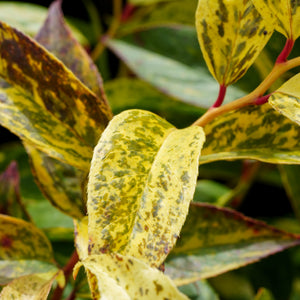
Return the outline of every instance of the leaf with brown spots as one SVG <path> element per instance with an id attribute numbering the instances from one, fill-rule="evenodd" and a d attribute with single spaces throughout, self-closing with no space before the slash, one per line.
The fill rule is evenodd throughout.
<path id="1" fill-rule="evenodd" d="M 104 132 L 98 144 L 95 149 L 90 171 L 88 187 L 89 246 L 90 254 L 99 254 L 108 251 L 136 257 L 156 267 L 160 266 L 163 262 L 175 243 L 188 212 L 189 204 L 192 199 L 195 188 L 198 169 L 198 162 L 202 146 L 205 139 L 202 128 L 194 126 L 179 130 L 155 114 L 140 110 L 128 110 L 114 117 Z"/>
<path id="2" fill-rule="evenodd" d="M 268 23 L 273 24 L 276 30 L 284 35 L 288 38 L 295 41 L 300 35 L 300 5 L 299 1 L 287 0 L 252 0 L 253 3 L 262 16 Z"/>
<path id="3" fill-rule="evenodd" d="M 88 243 L 89 245 L 88 236 L 88 217 L 85 217 L 80 220 L 74 220 L 74 224 L 75 230 L 74 229 L 75 240 L 75 244 L 78 255 L 80 259 L 80 260 L 84 260 L 88 255 Z"/>
<path id="4" fill-rule="evenodd" d="M 246 1 L 238 0 L 199 0 L 196 15 L 196 25 L 200 46 L 207 65 L 210 71 L 217 81 L 222 85 L 227 86 L 235 82 L 243 76 L 262 50 L 271 36 L 274 28 L 262 18 L 250 0 Z"/>
<path id="5" fill-rule="evenodd" d="M 251 106 L 227 113 L 217 118 L 205 126 L 204 130 L 206 134 L 206 142 L 203 148 L 200 163 L 205 163 L 218 160 L 231 159 L 242 159 L 246 158 L 259 160 L 271 163 L 290 164 L 300 164 L 300 128 L 298 125 L 276 111 L 267 103 L 263 105 Z"/>
<path id="6" fill-rule="evenodd" d="M 57 268 L 54 264 L 52 248 L 50 243 L 42 231 L 41 231 L 32 224 L 19 219 L 3 215 L 0 215 L 0 229 L 1 227 L 0 236 L 0 284 L 5 284 L 13 279 L 26 275 L 38 273 L 42 273 L 57 270 Z"/>
<path id="7" fill-rule="evenodd" d="M 132 299 L 151 300 L 155 299 L 160 300 L 170 299 L 179 300 L 188 299 L 186 296 L 177 290 L 175 285 L 170 279 L 157 269 L 149 267 L 147 264 L 133 257 L 125 256 L 119 254 L 111 253 L 112 254 L 92 255 L 87 258 L 81 263 L 75 266 L 75 275 L 81 264 L 96 277 L 96 282 L 90 283 L 90 287 L 93 295 L 100 293 L 101 298 L 93 298 L 96 299 L 117 299 L 128 300 Z"/>
<path id="8" fill-rule="evenodd" d="M 235 211 L 206 204 L 193 203 L 179 239 L 174 249 L 171 253 L 166 264 L 166 273 L 174 279 L 177 284 L 182 285 L 202 279 L 212 277 L 230 270 L 238 268 L 257 261 L 262 258 L 300 244 L 300 236 L 284 232 L 259 221 L 246 217 Z"/>

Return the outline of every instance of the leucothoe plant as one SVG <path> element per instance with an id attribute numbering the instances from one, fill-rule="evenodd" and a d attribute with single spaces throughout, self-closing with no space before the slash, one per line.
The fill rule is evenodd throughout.
<path id="1" fill-rule="evenodd" d="M 131 0 L 122 7 L 122 0 L 113 0 L 113 18 L 108 29 L 89 56 L 64 21 L 61 9 L 61 1 L 57 0 L 49 7 L 48 16 L 34 39 L 5 23 L 0 21 L 0 123 L 20 138 L 29 158 L 32 174 L 44 197 L 57 209 L 73 219 L 75 249 L 63 268 L 52 248 L 58 248 L 56 240 L 66 238 L 62 230 L 47 231 L 43 225 L 38 227 L 19 191 L 19 177 L 16 164 L 12 163 L 0 177 L 0 260 L 0 284 L 4 285 L 0 295 L 1 299 L 164 299 L 189 299 L 180 286 L 197 282 L 210 299 L 219 299 L 208 284 L 203 280 L 257 261 L 262 258 L 300 244 L 300 235 L 280 230 L 224 206 L 237 207 L 258 170 L 259 162 L 279 164 L 298 214 L 300 193 L 295 176 L 299 175 L 300 153 L 300 74 L 286 78 L 295 67 L 300 66 L 300 57 L 287 59 L 300 33 L 300 5 L 297 1 L 239 0 L 159 1 Z M 244 160 L 244 170 L 235 189 L 223 188 L 211 204 L 192 201 L 196 188 L 201 190 L 199 178 L 205 176 L 201 171 L 206 164 L 222 160 Z M 104 57 L 108 48 L 123 61 L 123 73 L 130 75 L 104 83 L 94 62 Z M 271 68 L 260 65 L 271 61 L 264 51 L 275 29 L 286 37 L 286 44 Z M 258 71 L 267 75 L 257 87 L 247 92 L 241 86 L 235 85 L 260 58 Z M 179 125 L 180 111 L 191 112 L 188 125 L 176 127 L 169 120 Z M 193 51 L 196 34 L 208 69 L 214 79 L 205 70 L 199 49 Z M 267 290 L 260 290 L 254 299 L 272 299 Z M 196 13 L 196 27 L 190 26 L 194 21 L 189 12 Z M 213 103 L 216 92 L 215 80 L 219 86 L 219 93 Z M 281 83 L 280 88 L 271 88 L 276 81 Z M 118 112 L 114 117 L 110 105 Z M 184 53 L 184 44 L 189 45 Z"/>

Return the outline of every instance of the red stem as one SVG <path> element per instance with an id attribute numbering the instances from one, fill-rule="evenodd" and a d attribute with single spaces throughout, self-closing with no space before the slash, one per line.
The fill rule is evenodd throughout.
<path id="1" fill-rule="evenodd" d="M 268 95 L 263 96 L 256 99 L 255 101 L 255 105 L 261 105 L 266 103 L 271 95 L 272 94 L 268 94 Z"/>
<path id="2" fill-rule="evenodd" d="M 224 100 L 227 88 L 225 85 L 221 84 L 220 85 L 219 90 L 219 94 L 217 99 L 213 105 L 212 104 L 211 108 L 215 108 L 221 106 Z"/>
<path id="3" fill-rule="evenodd" d="M 292 50 L 294 45 L 294 40 L 290 39 L 287 39 L 286 43 L 282 51 L 279 55 L 276 61 L 276 64 L 282 63 L 286 62 L 288 57 Z"/>
<path id="4" fill-rule="evenodd" d="M 121 18 L 121 22 L 125 22 L 131 17 L 133 12 L 134 12 L 135 8 L 135 6 L 131 4 L 127 3 L 123 10 Z"/>

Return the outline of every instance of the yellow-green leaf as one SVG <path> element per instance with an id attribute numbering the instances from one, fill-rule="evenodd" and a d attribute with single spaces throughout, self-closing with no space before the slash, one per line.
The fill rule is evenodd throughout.
<path id="1" fill-rule="evenodd" d="M 85 217 L 80 220 L 74 220 L 74 224 L 75 230 L 74 229 L 75 239 L 75 244 L 78 255 L 80 259 L 80 260 L 84 260 L 88 255 L 88 217 Z"/>
<path id="2" fill-rule="evenodd" d="M 83 198 L 81 187 L 84 177 L 83 172 L 78 170 L 71 166 L 63 163 L 49 156 L 29 145 L 25 144 L 26 149 L 29 155 L 32 168 L 32 172 L 38 185 L 45 196 L 53 205 L 66 214 L 74 218 L 82 218 L 85 214 L 85 204 Z"/>
<path id="3" fill-rule="evenodd" d="M 288 0 L 275 0 L 277 1 L 269 0 L 252 0 L 256 8 L 260 13 L 265 20 L 270 24 L 274 24 L 275 29 L 290 39 L 295 40 L 299 37 L 300 33 L 300 4 L 298 1 Z"/>
<path id="4" fill-rule="evenodd" d="M 48 271 L 50 272 L 25 276 L 21 278 L 16 279 L 9 284 L 5 287 L 3 289 L 0 294 L 0 298 L 3 300 L 14 300 L 18 299 L 27 300 L 46 300 L 51 288 L 53 282 L 58 275 L 58 271 Z"/>
<path id="5" fill-rule="evenodd" d="M 173 282 L 161 272 L 154 268 L 149 267 L 147 264 L 133 257 L 125 256 L 118 254 L 111 253 L 111 254 L 94 255 L 90 256 L 82 262 L 83 266 L 96 277 L 96 282 L 93 282 L 93 285 L 90 284 L 91 290 L 93 295 L 100 293 L 101 297 L 96 299 L 104 299 L 113 300 L 118 299 L 122 300 L 139 299 L 151 300 L 155 299 L 159 300 L 172 299 L 176 300 L 183 299 L 187 300 L 188 298 L 177 290 Z"/>
<path id="6" fill-rule="evenodd" d="M 257 261 L 262 258 L 300 244 L 300 236 L 284 232 L 259 221 L 246 217 L 235 211 L 206 204 L 197 203 L 192 205 L 186 222 L 181 232 L 181 236 L 170 255 L 166 264 L 166 273 L 174 279 L 176 283 L 180 285 L 215 276 L 219 274 Z"/>
<path id="7" fill-rule="evenodd" d="M 203 128 L 206 134 L 206 142 L 203 148 L 200 163 L 204 163 L 218 160 L 231 159 L 242 159 L 246 158 L 259 160 L 271 163 L 300 164 L 300 127 L 296 124 L 276 111 L 267 103 L 262 105 L 247 107 L 227 113 L 214 120 Z"/>
<path id="8" fill-rule="evenodd" d="M 50 243 L 42 231 L 41 231 L 32 224 L 19 219 L 3 215 L 0 215 L 0 274 L 1 282 L 7 283 L 6 282 L 14 278 L 28 274 L 45 272 L 56 268 L 53 264 L 53 255 L 52 248 Z"/>
<path id="9" fill-rule="evenodd" d="M 91 254 L 99 254 L 107 251 L 116 252 L 137 257 L 152 265 L 159 266 L 172 248 L 176 241 L 188 211 L 189 203 L 192 199 L 195 188 L 198 169 L 197 165 L 204 138 L 202 128 L 190 127 L 178 130 L 161 118 L 149 112 L 140 110 L 130 110 L 117 115 L 108 126 L 95 149 L 89 177 L 88 192 L 89 236 Z"/>
<path id="10" fill-rule="evenodd" d="M 260 288 L 257 294 L 256 295 L 254 300 L 274 300 L 273 296 L 272 295 L 268 290 L 264 288 Z"/>
<path id="11" fill-rule="evenodd" d="M 288 118 L 292 121 L 300 125 L 300 86 L 299 88 L 300 73 L 291 78 L 286 82 L 270 96 L 269 100 L 268 100 L 272 107 Z"/>
<path id="12" fill-rule="evenodd" d="M 199 0 L 196 15 L 196 25 L 200 46 L 207 65 L 211 73 L 220 84 L 227 86 L 235 82 L 245 74 L 265 45 L 269 39 L 273 31 L 272 25 L 264 20 L 255 8 L 250 0 Z"/>

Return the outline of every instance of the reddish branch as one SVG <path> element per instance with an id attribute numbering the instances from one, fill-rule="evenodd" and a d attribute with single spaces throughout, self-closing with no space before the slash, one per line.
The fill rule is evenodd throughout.
<path id="1" fill-rule="evenodd" d="M 221 84 L 219 90 L 219 94 L 217 99 L 214 104 L 213 104 L 211 108 L 215 108 L 221 106 L 224 100 L 227 88 L 225 85 Z"/>
<path id="2" fill-rule="evenodd" d="M 282 63 L 286 62 L 289 55 L 293 48 L 294 44 L 294 40 L 290 39 L 287 39 L 286 43 L 282 51 L 279 55 L 276 61 L 276 64 Z"/>

